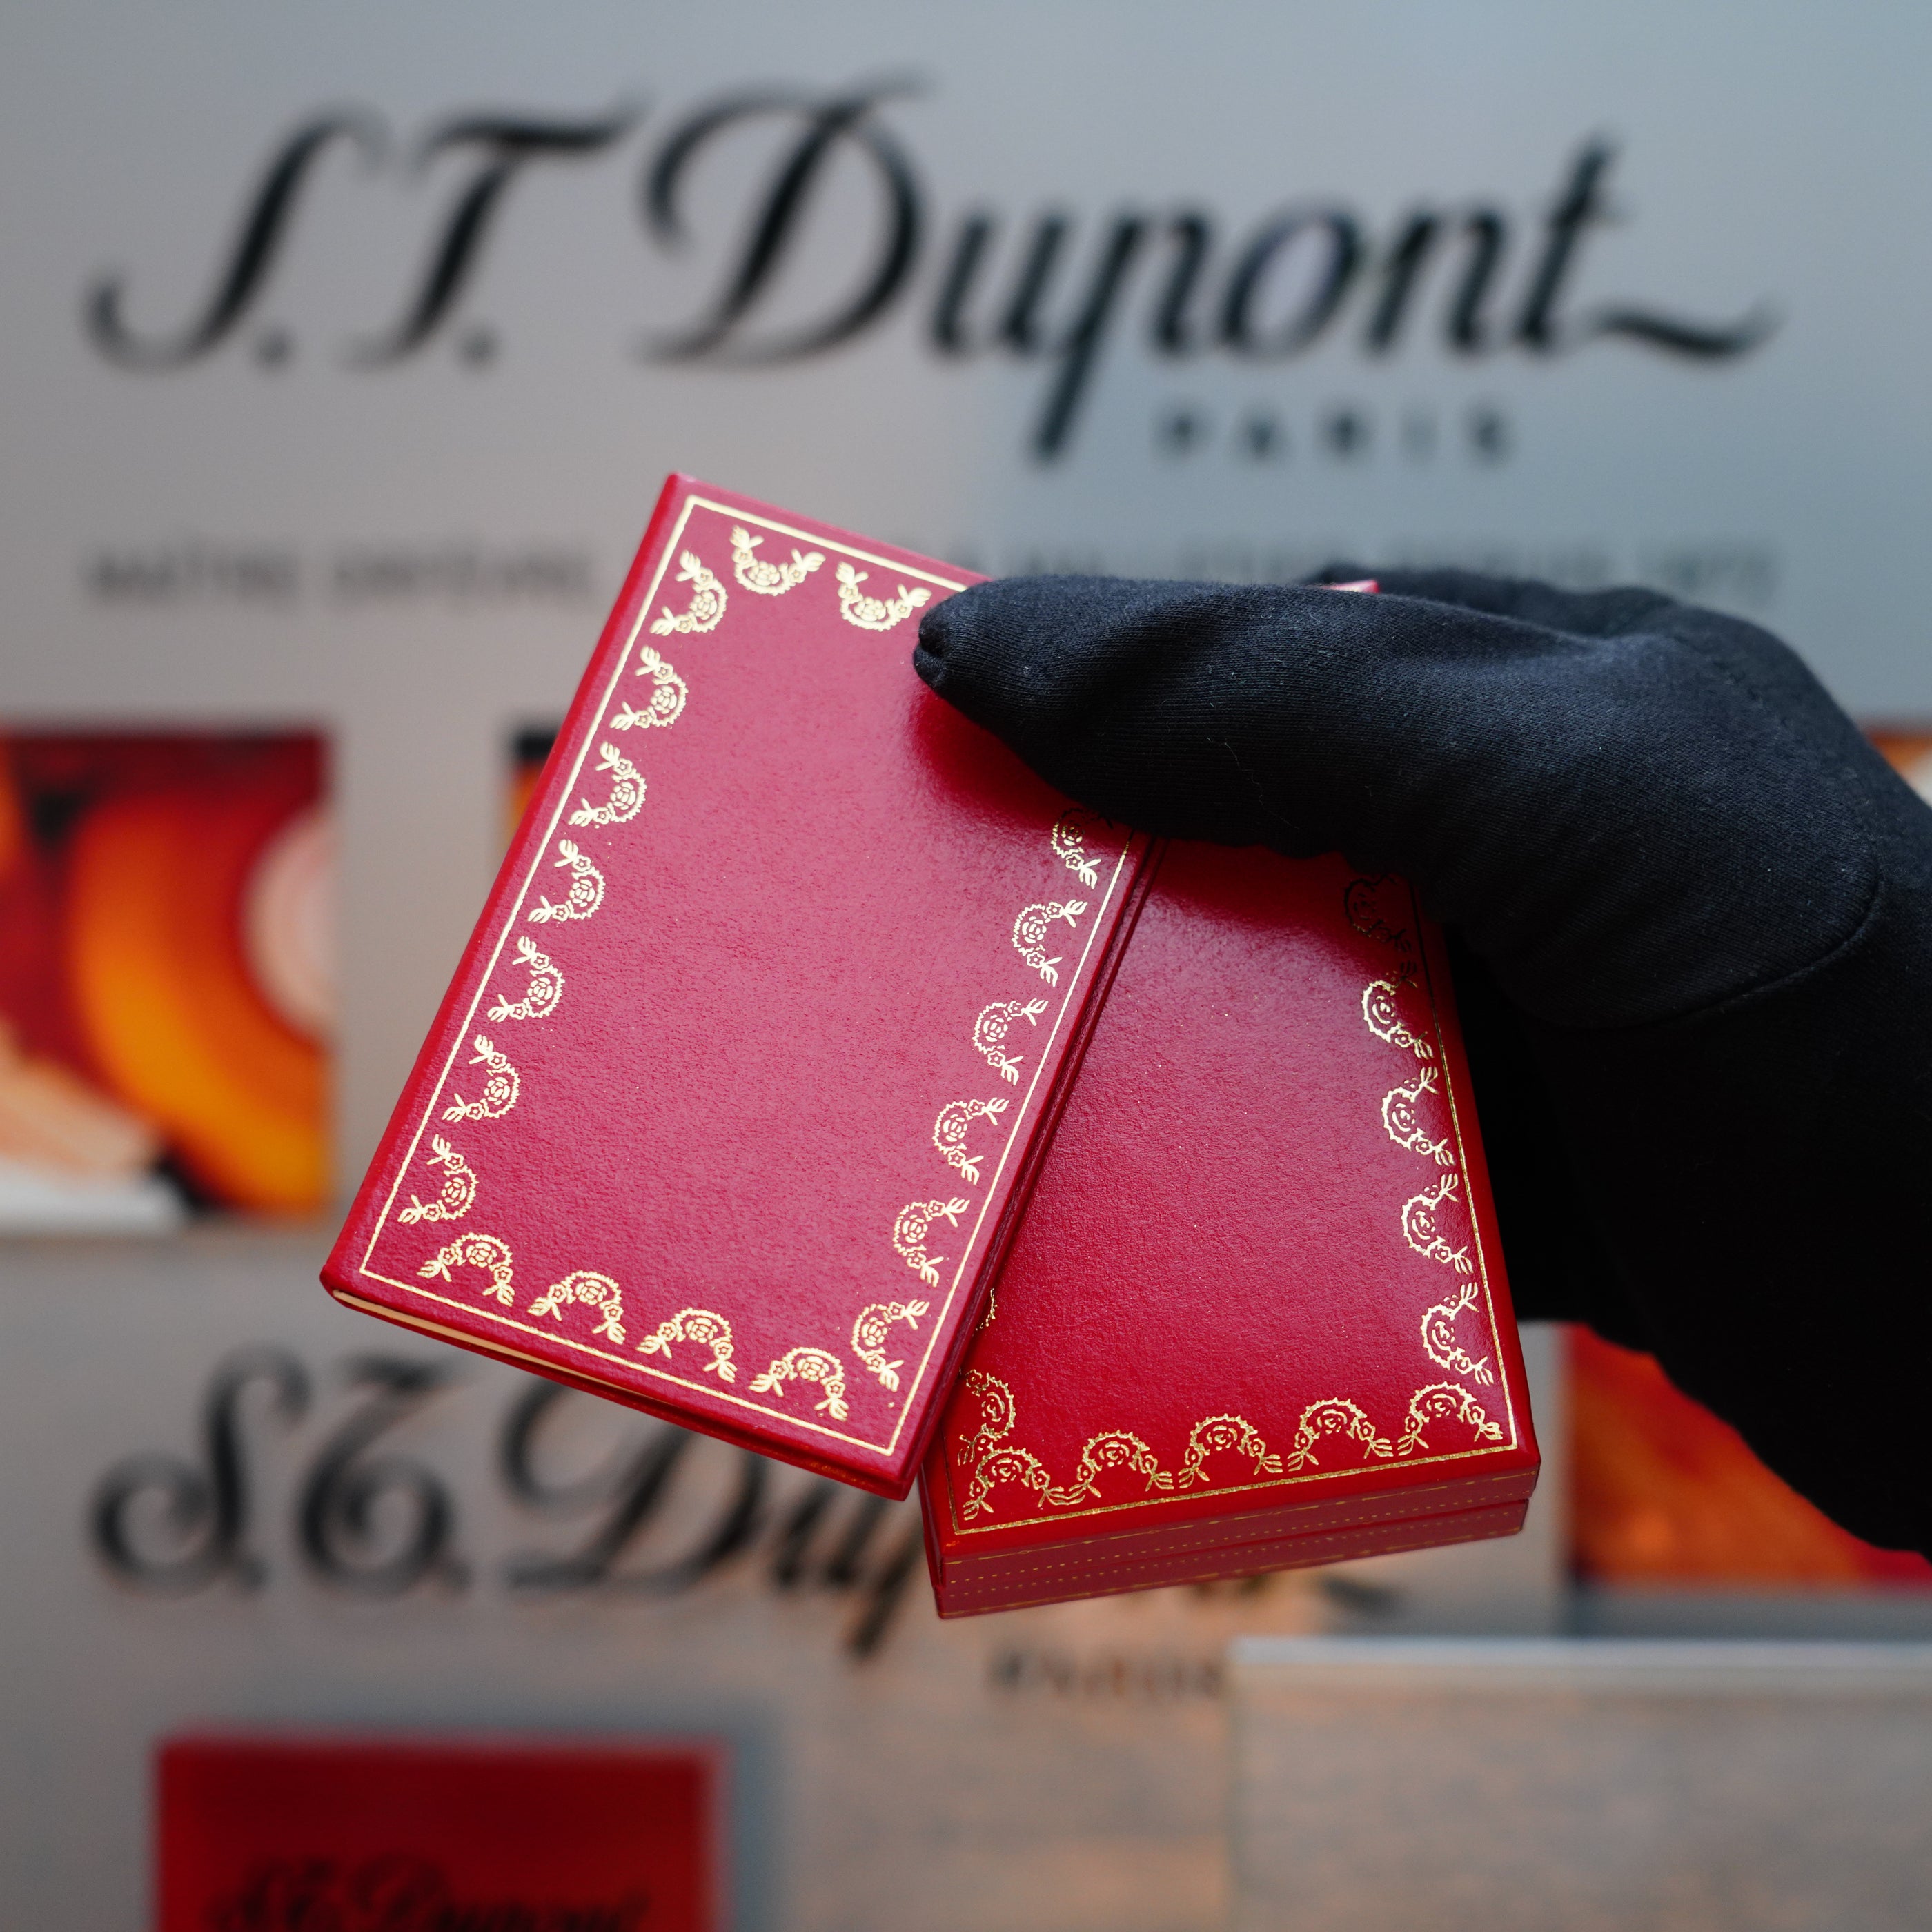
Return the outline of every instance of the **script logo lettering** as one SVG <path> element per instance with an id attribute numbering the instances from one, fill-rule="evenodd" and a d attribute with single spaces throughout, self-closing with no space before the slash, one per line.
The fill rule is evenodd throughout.
<path id="1" fill-rule="evenodd" d="M 1378 364 L 1428 340 L 1458 361 L 1514 354 L 1552 358 L 1609 340 L 1696 364 L 1732 361 L 1766 343 L 1779 320 L 1766 301 L 1716 320 L 1632 298 L 1581 300 L 1575 294 L 1589 248 L 1609 224 L 1615 146 L 1594 136 L 1576 147 L 1542 206 L 1421 196 L 1382 220 L 1342 200 L 1260 196 L 1261 214 L 1234 219 L 1208 206 L 1150 202 L 1082 212 L 1052 203 L 1022 219 L 970 196 L 953 213 L 932 200 L 890 117 L 903 113 L 916 84 L 895 80 L 817 93 L 790 87 L 744 88 L 667 122 L 641 157 L 637 192 L 640 238 L 670 277 L 693 252 L 716 266 L 684 322 L 632 338 L 635 359 L 646 366 L 780 367 L 854 347 L 917 299 L 913 328 L 928 352 L 959 368 L 989 357 L 1037 365 L 1043 374 L 1025 436 L 1030 455 L 1049 462 L 1069 452 L 1110 358 L 1135 352 L 1167 364 L 1210 357 L 1264 367 L 1337 346 Z M 152 372 L 184 368 L 232 341 L 259 310 L 304 208 L 322 191 L 346 191 L 328 153 L 347 146 L 384 189 L 412 190 L 448 162 L 462 170 L 431 221 L 419 268 L 381 327 L 347 345 L 347 368 L 393 368 L 454 334 L 458 353 L 481 363 L 497 354 L 495 332 L 474 321 L 457 330 L 518 179 L 539 163 L 596 161 L 626 145 L 643 112 L 628 107 L 578 118 L 462 112 L 441 118 L 406 148 L 367 109 L 310 116 L 268 154 L 199 311 L 171 332 L 150 333 L 132 320 L 128 272 L 102 274 L 84 292 L 83 328 L 94 349 L 117 368 Z M 256 336 L 255 353 L 272 367 L 292 353 L 292 337 L 273 328 Z M 694 209 L 715 206 L 727 181 L 725 213 L 700 235 Z M 746 145 L 764 142 L 763 159 L 746 170 Z"/>

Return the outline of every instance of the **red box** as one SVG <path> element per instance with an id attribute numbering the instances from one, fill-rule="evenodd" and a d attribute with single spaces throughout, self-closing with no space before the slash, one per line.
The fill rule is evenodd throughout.
<path id="1" fill-rule="evenodd" d="M 1071 808 L 995 740 L 926 691 L 909 663 L 918 612 L 973 580 L 969 574 L 676 477 L 664 493 L 537 790 L 322 1276 L 342 1301 L 889 1496 L 907 1492 L 1031 1180 L 1139 886 L 1147 842 Z"/>
<path id="2" fill-rule="evenodd" d="M 1519 1528 L 1540 1466 L 1441 937 L 1400 878 L 1358 877 L 1339 857 L 1294 862 L 1264 851 L 1178 844 L 1166 848 L 1012 1252 L 921 1478 L 928 1557 L 941 1615 L 954 1616 L 1508 1534 Z"/>
<path id="3" fill-rule="evenodd" d="M 656 1747 L 206 1738 L 167 1743 L 157 1755 L 157 1932 L 294 1932 L 295 1928 L 596 1925 L 610 1932 L 714 1932 L 724 1924 L 722 1754 L 703 1744 Z"/>

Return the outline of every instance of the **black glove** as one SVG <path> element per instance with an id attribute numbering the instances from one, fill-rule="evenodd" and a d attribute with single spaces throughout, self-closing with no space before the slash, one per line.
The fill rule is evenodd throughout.
<path id="1" fill-rule="evenodd" d="M 1890 770 L 1790 650 L 1754 626 L 1636 590 L 1584 595 L 1456 572 L 1392 572 L 1377 597 L 1304 586 L 1254 588 L 1066 578 L 997 581 L 965 591 L 924 618 L 914 662 L 926 682 L 1083 803 L 1154 832 L 1312 855 L 1338 849 L 1363 871 L 1404 873 L 1457 945 L 1457 981 L 1514 1292 L 1522 1315 L 1586 1320 L 1611 1339 L 1654 1352 L 1676 1382 L 1736 1426 L 1770 1466 L 1850 1531 L 1881 1546 L 1932 1550 L 1932 813 Z"/>

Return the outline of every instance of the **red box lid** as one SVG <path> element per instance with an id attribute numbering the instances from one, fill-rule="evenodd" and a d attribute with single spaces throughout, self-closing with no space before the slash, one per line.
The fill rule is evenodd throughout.
<path id="1" fill-rule="evenodd" d="M 1177 844 L 1166 848 L 1033 1198 L 921 1480 L 930 1556 L 943 1603 L 977 1563 L 1013 1576 L 1012 1553 L 1033 1552 L 1038 1598 L 1131 1585 L 1106 1578 L 1158 1554 L 1308 1534 L 1440 1512 L 1462 1512 L 1528 1495 L 1539 1462 L 1442 940 L 1399 878 L 1360 878 L 1338 857 L 1294 862 L 1263 850 Z"/>
<path id="2" fill-rule="evenodd" d="M 909 664 L 918 612 L 975 580 L 970 574 L 676 477 L 667 488 L 517 836 L 322 1276 L 340 1300 L 891 1496 L 906 1492 L 1034 1172 L 1143 871 L 1147 842 L 1071 808 L 996 741 L 926 691 Z"/>
<path id="3" fill-rule="evenodd" d="M 711 1932 L 723 1924 L 722 1755 L 711 1746 L 558 1745 L 288 1737 L 182 1738 L 163 1746 L 155 1764 L 158 1932 L 284 1932 L 301 1928 L 594 1925 L 616 1932 Z"/>

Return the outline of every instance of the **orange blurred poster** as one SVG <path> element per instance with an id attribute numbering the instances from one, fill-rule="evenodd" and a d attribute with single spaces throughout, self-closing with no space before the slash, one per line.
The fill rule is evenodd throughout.
<path id="1" fill-rule="evenodd" d="M 1616 1347 L 1578 1328 L 1568 1333 L 1571 1432 L 1571 1530 L 1574 1566 L 1582 1580 L 1604 1585 L 1774 1588 L 1874 1584 L 1932 1586 L 1932 1564 L 1916 1555 L 1876 1549 L 1838 1528 L 1766 1468 L 1732 1428 L 1674 1388 L 1650 1357 Z"/>
<path id="2" fill-rule="evenodd" d="M 1932 803 L 1932 724 L 1912 726 L 1868 726 L 1867 734 L 1891 764 L 1923 798 Z"/>
<path id="3" fill-rule="evenodd" d="M 333 844 L 324 796 L 323 744 L 315 733 L 15 731 L 0 735 L 0 1232 L 160 1231 L 198 1208 L 298 1213 L 321 1208 L 328 1192 L 327 1042 L 333 995 Z"/>

